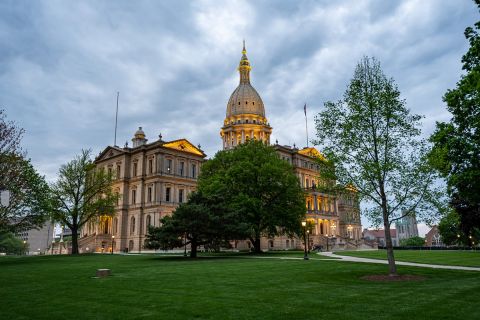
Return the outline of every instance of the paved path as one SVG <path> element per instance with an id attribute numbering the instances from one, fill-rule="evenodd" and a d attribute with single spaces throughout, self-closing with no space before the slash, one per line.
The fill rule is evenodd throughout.
<path id="1" fill-rule="evenodd" d="M 416 263 L 408 262 L 396 261 L 396 265 L 412 266 L 417 267 L 429 268 L 438 269 L 461 270 L 472 271 L 480 271 L 480 267 L 470 267 L 460 266 L 440 265 L 428 264 Z M 355 257 L 349 256 L 337 255 L 331 252 L 321 252 L 317 254 L 324 256 L 339 259 L 341 259 L 336 261 L 358 262 L 365 263 L 385 264 L 389 264 L 387 260 L 383 260 L 366 258 Z"/>

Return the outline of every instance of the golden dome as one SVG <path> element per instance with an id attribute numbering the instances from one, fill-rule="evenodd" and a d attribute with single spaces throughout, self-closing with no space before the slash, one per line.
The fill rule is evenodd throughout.
<path id="1" fill-rule="evenodd" d="M 265 117 L 265 111 L 263 102 L 257 91 L 253 87 L 250 83 L 250 73 L 251 67 L 248 59 L 246 55 L 245 42 L 244 43 L 242 53 L 242 57 L 238 68 L 240 75 L 240 83 L 231 95 L 228 102 L 226 114 L 227 118 L 231 116 L 245 114 L 256 114 Z"/>

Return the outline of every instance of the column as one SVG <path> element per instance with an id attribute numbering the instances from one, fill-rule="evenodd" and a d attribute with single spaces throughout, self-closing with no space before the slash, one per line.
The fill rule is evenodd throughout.
<path id="1" fill-rule="evenodd" d="M 314 210 L 317 211 L 318 211 L 318 209 L 317 196 L 318 195 L 314 194 Z"/>

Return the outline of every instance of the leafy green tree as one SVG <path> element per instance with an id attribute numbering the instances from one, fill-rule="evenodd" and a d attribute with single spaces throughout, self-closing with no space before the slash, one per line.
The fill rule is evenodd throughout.
<path id="1" fill-rule="evenodd" d="M 212 199 L 208 199 L 199 192 L 193 192 L 189 197 L 187 202 L 182 204 L 174 211 L 172 215 L 162 218 L 160 227 L 150 227 L 147 236 L 146 248 L 167 250 L 181 247 L 184 245 L 190 245 L 190 257 L 193 258 L 197 257 L 198 246 L 214 247 L 221 243 L 225 245 L 229 244 L 224 239 L 232 234 L 227 232 L 232 222 L 225 219 L 226 216 L 223 211 Z"/>
<path id="2" fill-rule="evenodd" d="M 339 185 L 348 186 L 356 190 L 360 200 L 364 201 L 366 207 L 363 211 L 369 219 L 378 224 L 382 223 L 384 227 L 390 275 L 396 275 L 397 271 L 394 257 L 390 227 L 392 223 L 414 212 L 423 213 L 424 220 L 437 211 L 430 201 L 438 198 L 438 194 L 431 189 L 435 178 L 426 161 L 427 143 L 420 138 L 420 115 L 411 114 L 400 97 L 400 92 L 392 79 L 385 76 L 378 61 L 373 58 L 364 57 L 358 64 L 342 100 L 335 102 L 326 102 L 324 110 L 316 117 L 317 143 L 323 145 L 323 149 L 330 164 L 322 166 L 322 174 L 331 180 L 336 179 Z"/>
<path id="3" fill-rule="evenodd" d="M 400 246 L 424 246 L 425 244 L 425 238 L 420 237 L 418 236 L 414 236 L 416 237 L 411 237 L 406 239 L 402 239 L 400 242 Z"/>
<path id="4" fill-rule="evenodd" d="M 460 245 L 465 243 L 466 239 L 460 227 L 460 218 L 458 214 L 455 210 L 450 210 L 450 212 L 444 216 L 443 216 L 438 225 L 438 229 L 442 239 L 442 242 L 447 245 L 451 245 L 456 244 Z"/>
<path id="5" fill-rule="evenodd" d="M 53 204 L 53 218 L 60 223 L 69 227 L 72 232 L 72 254 L 78 254 L 78 233 L 81 227 L 87 223 L 103 215 L 112 215 L 114 211 L 114 206 L 118 196 L 112 191 L 112 183 L 113 177 L 102 168 L 96 168 L 94 163 L 90 159 L 90 150 L 82 150 L 82 153 L 66 164 L 60 167 L 58 179 L 51 187 L 51 191 Z"/>
<path id="6" fill-rule="evenodd" d="M 5 155 L 0 156 L 3 159 L 7 159 L 10 163 L 9 174 L 9 179 L 3 182 L 3 188 L 8 191 L 8 203 L 4 205 L 0 205 L 0 230 L 15 232 L 22 230 L 26 230 L 36 228 L 42 226 L 49 217 L 51 210 L 51 204 L 49 196 L 49 187 L 44 178 L 37 173 L 31 164 L 29 160 L 26 160 L 19 156 L 11 154 L 7 156 Z"/>
<path id="7" fill-rule="evenodd" d="M 480 175 L 480 66 L 480 21 L 475 24 L 474 28 L 468 27 L 465 31 L 465 35 L 470 44 L 470 48 L 462 58 L 463 69 L 467 73 L 461 77 L 455 89 L 448 90 L 443 98 L 452 117 L 450 121 L 437 123 L 436 130 L 430 139 L 434 146 L 430 155 L 430 162 L 446 180 L 452 206 L 460 216 L 460 225 L 464 234 L 471 234 L 475 228 L 480 228 Z M 475 0 L 476 5 L 480 8 L 480 0 Z"/>
<path id="8" fill-rule="evenodd" d="M 217 203 L 232 215 L 231 224 L 238 227 L 232 232 L 241 239 L 248 239 L 252 242 L 255 252 L 261 252 L 260 240 L 262 236 L 270 237 L 281 234 L 287 234 L 291 235 L 300 233 L 301 221 L 305 214 L 305 201 L 304 194 L 294 173 L 292 166 L 279 158 L 274 148 L 259 141 L 251 140 L 231 150 L 217 152 L 214 158 L 205 163 L 202 167 L 202 173 L 199 178 L 198 189 L 207 196 L 216 195 Z"/>
<path id="9" fill-rule="evenodd" d="M 13 122 L 6 121 L 6 116 L 3 110 L 0 110 L 0 193 L 6 193 L 2 200 L 8 200 L 0 204 L 0 232 L 7 231 L 16 232 L 20 230 L 36 228 L 41 226 L 47 218 L 49 213 L 49 189 L 45 179 L 36 172 L 29 160 L 25 160 L 25 154 L 21 149 L 20 144 L 22 135 L 24 131 Z"/>
<path id="10" fill-rule="evenodd" d="M 25 244 L 12 233 L 10 232 L 0 232 L 0 253 L 13 254 L 20 255 L 25 253 L 27 249 L 25 246 Z"/>

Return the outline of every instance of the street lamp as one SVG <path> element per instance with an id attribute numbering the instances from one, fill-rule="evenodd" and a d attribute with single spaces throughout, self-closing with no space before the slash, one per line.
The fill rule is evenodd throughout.
<path id="1" fill-rule="evenodd" d="M 310 253 L 310 247 L 309 242 L 310 244 L 309 237 L 310 230 L 307 230 L 307 253 Z"/>
<path id="2" fill-rule="evenodd" d="M 302 221 L 301 223 L 304 230 L 303 234 L 304 236 L 304 260 L 309 260 L 307 252 L 307 245 L 306 234 L 307 236 L 306 227 L 307 223 L 306 221 Z"/>
<path id="3" fill-rule="evenodd" d="M 28 254 L 27 253 L 26 239 L 25 241 L 24 239 L 23 243 L 24 255 Z"/>
<path id="4" fill-rule="evenodd" d="M 113 255 L 114 241 L 115 237 L 113 234 L 112 236 L 111 251 L 111 255 Z"/>

